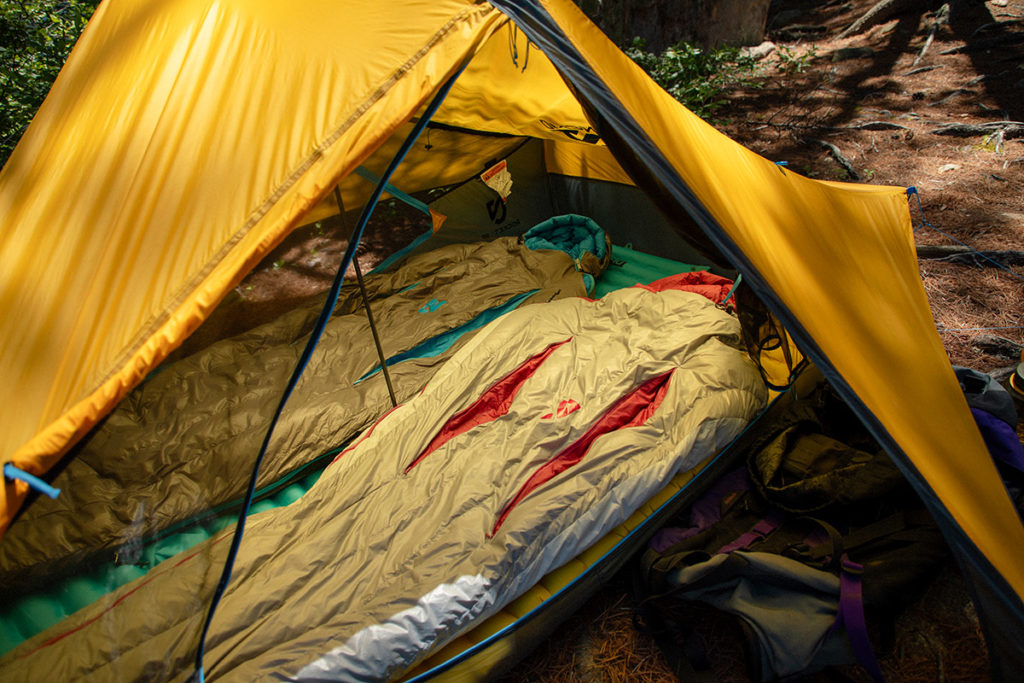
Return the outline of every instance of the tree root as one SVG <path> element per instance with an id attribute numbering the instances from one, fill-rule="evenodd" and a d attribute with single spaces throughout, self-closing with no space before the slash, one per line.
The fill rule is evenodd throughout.
<path id="1" fill-rule="evenodd" d="M 1005 250 L 977 251 L 963 245 L 917 245 L 916 250 L 918 259 L 934 259 L 954 263 L 984 267 L 991 267 L 1019 265 L 1024 265 L 1024 251 Z"/>
<path id="2" fill-rule="evenodd" d="M 919 0 L 880 0 L 852 24 L 839 34 L 837 38 L 841 39 L 856 35 L 886 21 L 891 17 L 915 6 Z"/>
<path id="3" fill-rule="evenodd" d="M 942 68 L 942 65 L 930 65 L 932 66 L 927 66 L 916 68 L 902 74 L 904 76 L 909 76 L 918 74 Z"/>
<path id="4" fill-rule="evenodd" d="M 972 91 L 964 88 L 960 88 L 955 90 L 940 100 L 927 104 L 926 107 L 931 107 L 944 105 L 956 97 L 966 94 L 976 94 Z"/>
<path id="5" fill-rule="evenodd" d="M 1014 341 L 1001 336 L 989 334 L 980 334 L 972 339 L 972 345 L 984 352 L 990 355 L 1013 359 L 1018 358 L 1021 352 L 1021 345 Z"/>
<path id="6" fill-rule="evenodd" d="M 988 371 L 988 374 L 994 378 L 997 382 L 1002 383 L 1006 381 L 1009 377 L 1015 373 L 1017 366 L 1015 365 L 1011 365 L 998 368 Z"/>
<path id="7" fill-rule="evenodd" d="M 861 130 L 870 130 L 874 131 L 883 130 L 910 130 L 907 126 L 887 121 L 871 121 L 860 124 L 853 125 L 846 128 Z"/>
<path id="8" fill-rule="evenodd" d="M 932 44 L 939 28 L 948 24 L 950 12 L 950 7 L 948 3 L 941 6 L 939 10 L 935 12 L 935 18 L 931 26 L 928 37 L 924 45 L 911 66 L 915 68 L 924 57 L 927 51 Z"/>
<path id="9" fill-rule="evenodd" d="M 852 181 L 859 181 L 860 177 L 853 165 L 841 152 L 834 144 L 822 140 L 812 139 L 807 142 L 814 143 L 828 150 L 836 161 L 840 164 L 847 173 Z"/>
<path id="10" fill-rule="evenodd" d="M 1013 121 L 1001 121 L 981 124 L 963 124 L 955 123 L 943 125 L 930 132 L 936 135 L 959 137 L 984 136 L 1002 133 L 1002 139 L 1011 139 L 1024 137 L 1024 123 Z"/>

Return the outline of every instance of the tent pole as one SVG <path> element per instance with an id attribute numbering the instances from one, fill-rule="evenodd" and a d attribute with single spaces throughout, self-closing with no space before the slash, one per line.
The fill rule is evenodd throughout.
<path id="1" fill-rule="evenodd" d="M 205 683 L 204 659 L 206 639 L 217 607 L 230 581 L 232 570 L 244 533 L 246 518 L 254 498 L 261 465 L 268 450 L 275 427 L 293 390 L 297 384 L 335 307 L 342 284 L 345 271 L 354 259 L 355 252 L 373 208 L 384 191 L 384 186 L 442 102 L 453 84 L 468 63 L 468 59 L 442 84 L 389 164 L 366 204 L 347 247 L 324 305 L 273 415 L 258 454 L 254 463 L 222 573 L 212 595 L 196 648 L 195 667 L 189 683 Z"/>
<path id="2" fill-rule="evenodd" d="M 378 331 L 376 327 L 358 259 L 354 257 L 352 261 L 361 295 L 380 363 L 390 399 L 393 407 L 397 407 L 397 402 L 386 360 L 383 351 Z M 334 194 L 343 226 L 345 223 L 345 210 L 339 187 L 335 185 Z M 349 239 L 355 238 L 354 230 Z"/>

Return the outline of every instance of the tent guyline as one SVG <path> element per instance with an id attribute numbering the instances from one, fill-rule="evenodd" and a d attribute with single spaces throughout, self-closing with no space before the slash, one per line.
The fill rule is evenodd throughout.
<path id="1" fill-rule="evenodd" d="M 196 649 L 195 668 L 190 680 L 200 683 L 205 683 L 203 660 L 206 640 L 217 607 L 230 581 L 232 570 L 244 532 L 246 519 L 253 500 L 261 464 L 266 455 L 276 425 L 291 394 L 298 382 L 315 349 L 338 300 L 345 273 L 352 262 L 368 221 L 390 178 L 447 95 L 451 87 L 465 68 L 464 63 L 440 88 L 422 116 L 392 159 L 366 203 L 353 231 L 323 307 L 271 420 L 261 447 L 254 464 L 223 570 L 211 600 Z"/>
<path id="2" fill-rule="evenodd" d="M 912 196 L 916 197 L 919 211 L 921 218 L 921 224 L 914 228 L 915 233 L 920 227 L 928 227 L 959 245 L 969 249 L 971 253 L 991 263 L 1016 278 L 1024 281 L 1024 276 L 1005 265 L 952 236 L 938 228 L 925 219 L 924 212 L 919 193 L 916 187 L 907 187 L 907 193 L 908 197 Z"/>

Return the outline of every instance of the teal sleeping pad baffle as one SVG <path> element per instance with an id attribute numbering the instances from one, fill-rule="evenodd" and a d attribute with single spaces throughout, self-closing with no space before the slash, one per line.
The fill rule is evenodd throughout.
<path id="1" fill-rule="evenodd" d="M 123 548 L 113 561 L 102 561 L 83 569 L 75 576 L 67 578 L 33 594 L 19 597 L 0 607 L 0 654 L 6 653 L 24 641 L 123 585 L 143 576 L 159 563 L 213 536 L 236 521 L 239 500 L 218 507 L 198 518 L 176 525 L 152 538 L 133 543 L 130 549 Z M 614 246 L 607 270 L 597 279 L 593 296 L 599 298 L 612 291 L 638 284 L 648 284 L 663 277 L 707 268 L 682 263 L 636 251 L 626 246 Z M 250 509 L 251 514 L 287 505 L 301 497 L 316 481 L 322 471 L 347 444 L 336 444 L 317 459 L 257 492 L 257 499 Z"/>

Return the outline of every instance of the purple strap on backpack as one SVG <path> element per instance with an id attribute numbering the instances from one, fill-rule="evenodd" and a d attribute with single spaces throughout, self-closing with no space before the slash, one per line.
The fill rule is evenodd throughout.
<path id="1" fill-rule="evenodd" d="M 1024 474 L 1024 448 L 1014 429 L 1001 419 L 984 410 L 972 406 L 970 409 L 982 435 L 986 445 L 992 456 Z"/>
<path id="2" fill-rule="evenodd" d="M 842 554 L 842 571 L 840 577 L 840 598 L 836 620 L 832 627 L 831 632 L 844 627 L 853 652 L 858 661 L 867 671 L 876 683 L 882 683 L 884 679 L 868 635 L 863 603 L 862 580 L 863 566 L 849 559 L 848 555 Z"/>
<path id="3" fill-rule="evenodd" d="M 718 554 L 728 553 L 737 550 L 746 549 L 755 542 L 763 539 L 780 526 L 784 519 L 784 515 L 778 513 L 773 511 L 766 517 L 758 521 L 752 529 L 718 550 Z"/>
<path id="4" fill-rule="evenodd" d="M 672 546 L 707 529 L 721 520 L 722 502 L 729 494 L 749 490 L 751 484 L 745 468 L 738 468 L 721 477 L 691 507 L 689 527 L 666 527 L 657 531 L 648 546 L 660 554 Z"/>

